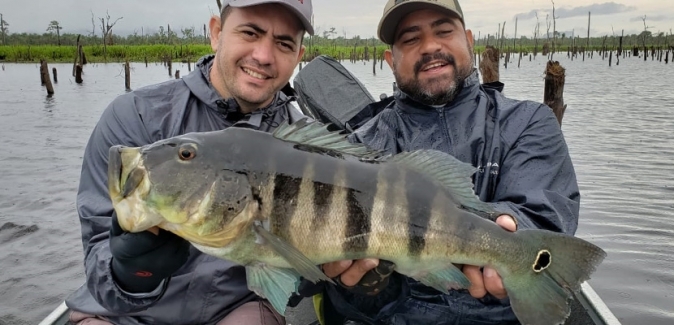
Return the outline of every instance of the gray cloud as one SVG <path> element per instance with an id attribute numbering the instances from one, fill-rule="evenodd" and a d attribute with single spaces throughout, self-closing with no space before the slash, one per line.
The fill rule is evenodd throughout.
<path id="1" fill-rule="evenodd" d="M 663 15 L 651 16 L 646 15 L 646 20 L 647 24 L 649 21 L 666 21 L 670 20 L 670 18 Z M 632 22 L 642 22 L 642 20 L 644 16 L 640 16 L 638 17 L 634 17 L 629 20 Z"/>
<path id="2" fill-rule="evenodd" d="M 626 5 L 614 2 L 606 2 L 604 3 L 597 3 L 585 6 L 581 6 L 569 8 L 555 8 L 555 15 L 559 18 L 567 18 L 581 16 L 587 16 L 589 11 L 593 15 L 609 15 L 637 10 L 635 6 L 626 6 Z M 539 18 L 548 14 L 552 14 L 552 8 L 546 8 L 544 9 L 532 10 L 528 12 L 516 14 L 514 18 L 517 18 L 525 20 L 534 18 L 536 13 L 540 11 L 545 13 L 543 15 L 539 15 Z"/>
<path id="3" fill-rule="evenodd" d="M 528 12 L 516 14 L 514 18 L 516 18 L 520 20 L 526 20 L 535 18 L 537 12 L 542 11 L 540 10 L 532 10 Z M 539 17 L 540 19 L 540 16 Z"/>

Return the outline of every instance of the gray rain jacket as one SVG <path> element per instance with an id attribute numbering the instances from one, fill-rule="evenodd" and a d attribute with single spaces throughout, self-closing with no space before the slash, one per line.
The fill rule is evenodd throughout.
<path id="1" fill-rule="evenodd" d="M 244 268 L 227 261 L 206 255 L 191 247 L 188 262 L 175 273 L 165 289 L 163 285 L 154 292 L 146 294 L 128 294 L 119 289 L 113 280 L 110 269 L 109 228 L 113 210 L 107 188 L 107 160 L 109 148 L 114 145 L 141 146 L 163 139 L 187 133 L 220 130 L 231 126 L 251 128 L 269 132 L 273 130 L 284 120 L 295 121 L 305 116 L 290 103 L 293 99 L 280 92 L 270 106 L 247 115 L 240 113 L 236 101 L 232 99 L 223 100 L 210 83 L 209 74 L 214 56 L 206 56 L 197 62 L 195 71 L 180 79 L 142 88 L 118 97 L 107 108 L 93 131 L 85 151 L 77 200 L 77 207 L 80 219 L 85 260 L 86 283 L 66 300 L 67 306 L 73 310 L 106 317 L 116 324 L 214 324 L 240 305 L 258 297 L 247 289 Z"/>
<path id="2" fill-rule="evenodd" d="M 391 105 L 352 134 L 352 141 L 362 142 L 374 148 L 391 153 L 421 149 L 436 149 L 450 154 L 462 161 L 478 168 L 473 178 L 476 193 L 482 201 L 493 202 L 497 211 L 515 216 L 519 228 L 541 228 L 573 235 L 577 229 L 580 196 L 575 173 L 564 138 L 557 120 L 549 107 L 536 102 L 507 99 L 498 90 L 481 87 L 476 70 L 467 80 L 456 99 L 444 107 L 428 107 L 412 100 L 399 91 Z M 391 285 L 378 296 L 383 300 L 396 300 L 376 314 L 385 302 L 380 302 L 368 312 L 364 312 L 372 298 L 359 298 L 330 285 L 327 292 L 332 305 L 339 314 L 367 323 L 379 321 L 392 324 L 494 324 L 517 323 L 507 300 L 501 301 L 489 295 L 479 300 L 471 297 L 466 290 L 454 291 L 444 295 L 413 280 L 405 278 L 400 285 Z M 385 292 L 395 289 L 398 293 Z"/>

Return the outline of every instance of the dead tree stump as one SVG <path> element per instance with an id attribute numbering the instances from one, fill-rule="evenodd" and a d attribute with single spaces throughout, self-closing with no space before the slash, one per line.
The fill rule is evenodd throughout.
<path id="1" fill-rule="evenodd" d="M 128 92 L 129 91 L 131 90 L 130 81 L 130 66 L 128 60 L 127 60 L 124 65 L 125 77 L 125 88 Z"/>
<path id="2" fill-rule="evenodd" d="M 499 56 L 500 58 L 499 50 L 492 46 L 487 45 L 485 50 L 482 54 L 482 58 L 479 65 L 483 80 L 483 83 L 487 83 L 496 82 L 500 80 L 499 71 Z"/>
<path id="3" fill-rule="evenodd" d="M 81 84 L 83 81 L 82 77 L 83 69 L 81 64 L 77 64 L 76 67 L 75 79 L 76 83 Z"/>
<path id="4" fill-rule="evenodd" d="M 561 127 L 566 106 L 563 99 L 563 95 L 565 80 L 565 69 L 560 65 L 558 61 L 548 61 L 545 72 L 546 74 L 544 92 L 544 103 L 550 107 L 551 107 Z"/>
<path id="5" fill-rule="evenodd" d="M 58 83 L 57 69 L 54 67 L 53 66 L 52 71 L 54 83 Z"/>
<path id="6" fill-rule="evenodd" d="M 48 96 L 54 95 L 54 91 L 53 86 L 50 79 L 48 66 L 46 60 L 41 60 L 41 68 L 40 68 L 42 79 L 47 90 Z"/>

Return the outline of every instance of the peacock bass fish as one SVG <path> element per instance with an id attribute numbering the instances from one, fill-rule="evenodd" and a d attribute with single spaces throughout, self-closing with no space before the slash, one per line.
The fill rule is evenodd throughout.
<path id="1" fill-rule="evenodd" d="M 594 271 L 606 255 L 602 249 L 580 238 L 545 230 L 520 230 L 509 233 L 491 220 L 501 214 L 475 195 L 470 177 L 477 169 L 443 152 L 432 150 L 420 150 L 389 155 L 349 142 L 346 135 L 331 131 L 321 123 L 302 120 L 292 124 L 283 124 L 272 133 L 234 127 L 219 131 L 184 134 L 140 147 L 111 146 L 109 153 L 109 193 L 121 227 L 130 232 L 141 232 L 157 226 L 184 238 L 202 252 L 246 266 L 248 288 L 269 301 L 283 316 L 289 297 L 297 290 L 301 277 L 313 282 L 332 281 L 316 265 L 346 259 L 378 258 L 395 263 L 395 271 L 443 292 L 470 287 L 470 282 L 454 264 L 492 266 L 500 274 L 515 314 L 522 324 L 562 324 L 571 312 L 567 300 Z"/>

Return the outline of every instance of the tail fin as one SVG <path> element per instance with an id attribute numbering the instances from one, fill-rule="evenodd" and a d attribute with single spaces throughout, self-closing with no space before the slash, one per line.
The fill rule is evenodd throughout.
<path id="1" fill-rule="evenodd" d="M 607 255 L 601 248 L 579 238 L 543 230 L 519 230 L 515 234 L 526 248 L 526 253 L 522 254 L 523 259 L 516 259 L 522 262 L 510 269 L 503 278 L 504 286 L 508 293 L 513 311 L 523 325 L 536 324 L 563 324 L 570 313 L 570 307 L 567 300 L 571 297 L 572 292 L 578 292 L 583 281 L 588 280 L 597 267 Z"/>

